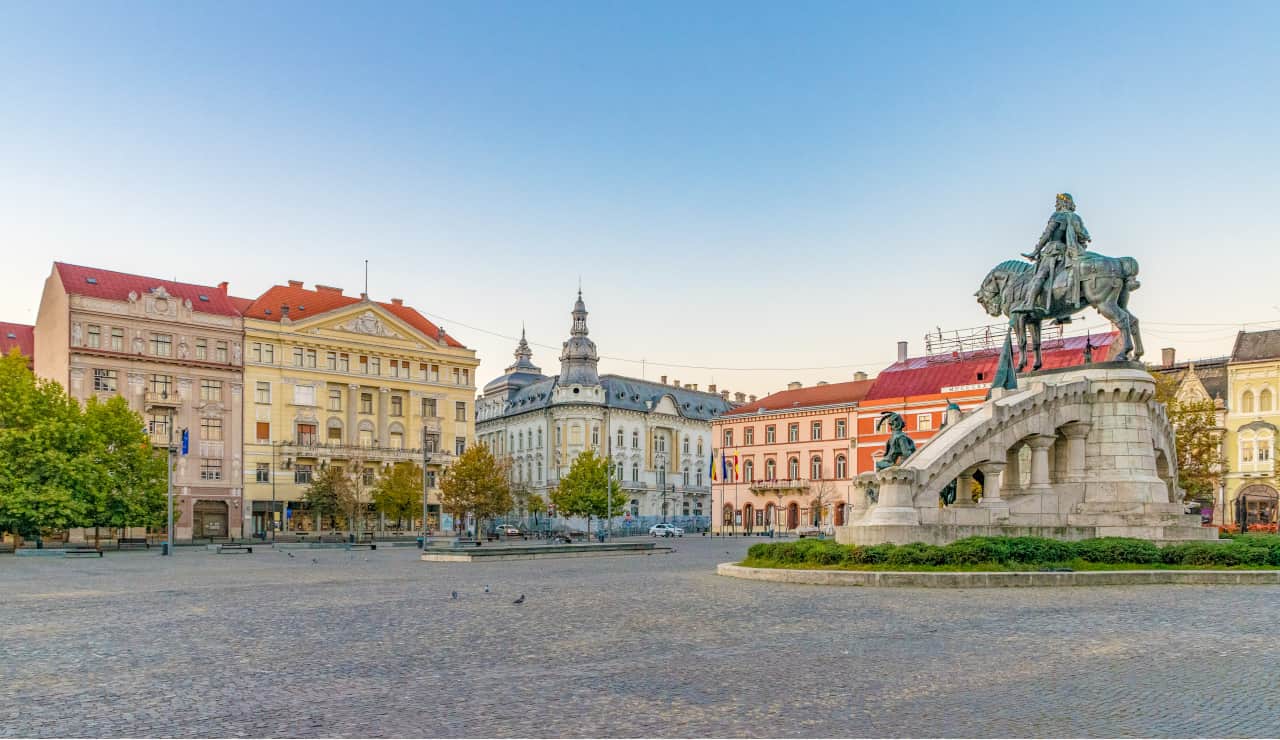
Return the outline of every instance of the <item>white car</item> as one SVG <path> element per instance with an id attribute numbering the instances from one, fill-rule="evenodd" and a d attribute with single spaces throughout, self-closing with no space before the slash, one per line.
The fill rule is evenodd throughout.
<path id="1" fill-rule="evenodd" d="M 651 527 L 649 531 L 650 535 L 656 537 L 660 536 L 667 537 L 683 537 L 685 530 L 670 524 L 664 523 L 660 523 Z"/>

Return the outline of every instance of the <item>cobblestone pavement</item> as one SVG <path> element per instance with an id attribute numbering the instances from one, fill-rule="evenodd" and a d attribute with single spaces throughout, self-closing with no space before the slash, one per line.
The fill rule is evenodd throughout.
<path id="1" fill-rule="evenodd" d="M 100 560 L 0 558 L 0 734 L 7 736 L 1022 736 L 1280 736 L 1280 587 L 1169 587 L 967 590 L 829 588 L 740 581 L 714 575 L 714 564 L 741 557 L 748 542 L 686 537 L 667 555 L 485 563 L 422 563 L 410 547 L 351 554 L 334 550 L 230 556 L 183 548 L 170 560 L 146 552 L 111 554 Z"/>

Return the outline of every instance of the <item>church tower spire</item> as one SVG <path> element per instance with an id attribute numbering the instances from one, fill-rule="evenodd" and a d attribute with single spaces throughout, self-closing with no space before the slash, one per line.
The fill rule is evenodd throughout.
<path id="1" fill-rule="evenodd" d="M 580 288 L 572 313 L 571 337 L 564 343 L 560 359 L 562 364 L 559 385 L 598 385 L 598 356 L 595 344 L 588 338 L 587 313 Z"/>

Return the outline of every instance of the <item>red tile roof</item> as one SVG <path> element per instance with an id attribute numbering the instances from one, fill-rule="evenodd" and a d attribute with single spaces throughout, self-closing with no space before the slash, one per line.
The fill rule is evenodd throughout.
<path id="1" fill-rule="evenodd" d="M 30 325 L 6 322 L 0 322 L 0 354 L 7 355 L 13 347 L 17 347 L 22 354 L 29 359 L 34 357 L 34 327 Z"/>
<path id="2" fill-rule="evenodd" d="M 312 290 L 305 289 L 300 281 L 292 281 L 286 286 L 273 286 L 240 310 L 246 318 L 273 321 L 279 321 L 282 316 L 282 306 L 289 306 L 289 317 L 295 321 L 361 302 L 362 298 L 344 295 L 340 289 L 323 287 Z M 381 307 L 431 338 L 438 337 L 439 327 L 411 307 L 395 302 L 387 303 L 375 302 Z M 447 333 L 444 340 L 449 347 L 465 348 L 463 344 Z"/>
<path id="3" fill-rule="evenodd" d="M 834 383 L 778 392 L 739 407 L 721 415 L 722 418 L 756 414 L 762 409 L 774 412 L 845 403 L 855 403 L 862 400 L 875 383 L 874 379 Z"/>
<path id="4" fill-rule="evenodd" d="M 237 316 L 239 312 L 229 298 L 225 286 L 206 286 L 118 272 L 97 268 L 55 262 L 54 266 L 60 277 L 64 290 L 69 294 L 123 301 L 127 301 L 130 291 L 141 295 L 161 286 L 171 295 L 179 299 L 190 299 L 193 310 L 211 314 Z"/>
<path id="5" fill-rule="evenodd" d="M 233 296 L 228 296 L 233 305 L 241 314 L 245 313 L 252 304 L 255 299 Z"/>
<path id="6" fill-rule="evenodd" d="M 1000 349 L 990 349 L 967 353 L 964 358 L 940 356 L 910 358 L 893 364 L 880 373 L 870 391 L 866 393 L 865 400 L 906 397 L 941 393 L 942 389 L 981 384 L 990 384 L 998 366 Z M 1079 336 L 1042 341 L 1043 370 L 1063 368 L 1082 364 L 1086 337 Z M 1108 359 L 1118 337 L 1118 333 L 1091 336 L 1090 342 L 1093 348 L 1093 362 L 1102 362 Z"/>

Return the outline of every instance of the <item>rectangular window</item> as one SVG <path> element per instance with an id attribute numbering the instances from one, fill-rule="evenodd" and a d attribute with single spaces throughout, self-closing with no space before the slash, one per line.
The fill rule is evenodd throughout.
<path id="1" fill-rule="evenodd" d="M 788 428 L 788 442 L 799 442 L 799 423 L 791 423 Z"/>
<path id="2" fill-rule="evenodd" d="M 296 424 L 296 440 L 298 445 L 313 445 L 317 443 L 316 434 L 317 428 L 315 424 Z"/>
<path id="3" fill-rule="evenodd" d="M 302 348 L 295 348 L 292 350 L 293 366 L 302 368 L 304 355 Z"/>
<path id="4" fill-rule="evenodd" d="M 306 368 L 317 368 L 317 351 L 313 349 L 308 349 L 305 353 Z"/>
<path id="5" fill-rule="evenodd" d="M 361 472 L 361 478 L 363 485 L 370 486 L 374 484 L 375 480 L 375 471 L 373 467 L 364 467 Z"/>
<path id="6" fill-rule="evenodd" d="M 229 353 L 228 352 L 228 342 L 224 340 L 218 340 L 215 344 L 215 352 L 214 361 L 224 363 L 228 362 Z"/>
<path id="7" fill-rule="evenodd" d="M 455 437 L 455 455 L 461 456 L 465 452 L 466 446 L 466 437 Z"/>
<path id="8" fill-rule="evenodd" d="M 377 357 L 372 357 L 370 360 L 370 374 L 377 376 L 381 376 L 381 359 Z"/>
<path id="9" fill-rule="evenodd" d="M 419 368 L 421 380 L 425 381 L 429 379 L 428 368 L 429 366 L 425 363 L 420 363 Z"/>
<path id="10" fill-rule="evenodd" d="M 811 424 L 811 440 L 821 440 L 822 436 L 822 425 L 821 421 L 813 421 Z"/>
<path id="11" fill-rule="evenodd" d="M 87 330 L 87 346 L 91 348 L 99 348 L 101 345 L 101 327 L 98 325 L 88 325 Z"/>
<path id="12" fill-rule="evenodd" d="M 393 377 L 399 377 L 399 368 L 400 362 L 396 359 L 390 359 L 389 364 L 390 375 Z"/>
<path id="13" fill-rule="evenodd" d="M 432 470 L 428 470 L 426 473 L 426 483 L 429 488 L 434 488 L 437 486 L 436 477 L 436 471 Z"/>
<path id="14" fill-rule="evenodd" d="M 392 395 L 390 401 L 390 416 L 397 417 L 403 416 L 403 397 L 398 395 Z"/>
<path id="15" fill-rule="evenodd" d="M 201 441 L 223 441 L 223 427 L 221 418 L 201 418 Z"/>
<path id="16" fill-rule="evenodd" d="M 265 344 L 263 348 L 263 362 L 266 364 L 274 364 L 274 345 L 270 344 Z"/>
<path id="17" fill-rule="evenodd" d="M 255 387 L 255 402 L 262 404 L 271 404 L 271 384 L 267 381 L 257 381 Z"/>
<path id="18" fill-rule="evenodd" d="M 148 419 L 148 430 L 152 438 L 167 439 L 169 432 L 169 427 L 171 419 L 168 413 L 150 415 Z"/>
<path id="19" fill-rule="evenodd" d="M 342 445 L 342 429 L 338 427 L 329 427 L 327 430 L 327 440 L 330 445 Z"/>
<path id="20" fill-rule="evenodd" d="M 153 334 L 151 337 L 151 353 L 156 356 L 163 357 L 167 357 L 171 356 L 172 348 L 172 335 L 168 334 Z"/>
<path id="21" fill-rule="evenodd" d="M 330 411 L 342 411 L 342 391 L 339 389 L 331 389 L 328 394 L 329 399 L 329 403 L 328 407 Z"/>
<path id="22" fill-rule="evenodd" d="M 461 370 L 462 382 L 463 385 L 470 385 L 470 370 L 466 368 Z"/>
<path id="23" fill-rule="evenodd" d="M 294 470 L 294 482 L 300 484 L 310 484 L 312 481 L 312 465 L 308 464 L 297 464 Z"/>
<path id="24" fill-rule="evenodd" d="M 218 380 L 201 379 L 201 400 L 208 401 L 220 401 L 222 397 L 222 382 Z"/>
<path id="25" fill-rule="evenodd" d="M 754 444 L 754 427 L 746 427 L 743 431 L 743 445 L 750 445 Z"/>
<path id="26" fill-rule="evenodd" d="M 202 338 L 197 338 L 195 345 L 195 359 L 200 360 L 206 360 L 208 356 L 208 343 L 206 339 Z"/>
<path id="27" fill-rule="evenodd" d="M 360 429 L 357 434 L 359 445 L 366 447 L 370 447 L 374 446 L 373 430 L 369 429 Z"/>
<path id="28" fill-rule="evenodd" d="M 117 371 L 104 369 L 94 369 L 94 391 L 109 391 L 114 392 L 117 388 Z"/>
<path id="29" fill-rule="evenodd" d="M 460 384 L 460 369 L 455 367 L 450 369 L 451 375 L 452 383 L 456 385 Z"/>
<path id="30" fill-rule="evenodd" d="M 933 426 L 933 421 L 932 414 L 919 414 L 917 417 L 917 424 L 916 426 L 917 430 L 923 431 L 932 430 Z"/>
<path id="31" fill-rule="evenodd" d="M 776 427 L 773 425 L 767 425 L 765 428 L 765 444 L 772 444 L 776 442 Z"/>
<path id="32" fill-rule="evenodd" d="M 201 467 L 200 474 L 201 480 L 210 481 L 217 481 L 222 479 L 222 461 L 219 459 L 211 459 L 205 458 L 201 460 Z"/>
<path id="33" fill-rule="evenodd" d="M 842 439 L 847 437 L 847 424 L 845 419 L 837 419 L 835 422 L 835 437 L 838 439 Z"/>
<path id="34" fill-rule="evenodd" d="M 251 346 L 250 353 L 250 357 L 253 362 L 262 362 L 262 344 L 258 342 L 254 342 Z"/>
<path id="35" fill-rule="evenodd" d="M 172 390 L 172 377 L 167 375 L 162 375 L 152 374 L 149 379 L 151 392 L 158 395 L 163 399 L 167 399 Z"/>
<path id="36" fill-rule="evenodd" d="M 110 350 L 115 351 L 123 351 L 123 343 L 124 333 L 122 328 L 113 328 L 111 331 Z"/>
<path id="37" fill-rule="evenodd" d="M 270 483 L 270 468 L 269 463 L 257 463 L 256 468 L 255 481 L 258 483 Z"/>
<path id="38" fill-rule="evenodd" d="M 430 376 L 429 380 L 432 382 L 439 382 L 440 374 L 440 370 L 439 365 L 433 364 L 430 367 Z"/>
<path id="39" fill-rule="evenodd" d="M 424 430 L 423 438 L 424 442 L 424 450 L 433 453 L 438 451 L 440 439 L 438 434 Z"/>
<path id="40" fill-rule="evenodd" d="M 723 446 L 727 448 L 733 446 L 733 430 L 729 429 L 726 429 L 723 434 Z"/>
<path id="41" fill-rule="evenodd" d="M 255 423 L 255 436 L 257 443 L 264 444 L 270 442 L 270 423 L 260 421 Z"/>
<path id="42" fill-rule="evenodd" d="M 427 417 L 437 417 L 437 404 L 436 399 L 424 398 L 422 401 L 422 416 Z"/>
<path id="43" fill-rule="evenodd" d="M 455 421 L 466 421 L 467 415 L 467 407 L 465 402 L 455 402 Z"/>
<path id="44" fill-rule="evenodd" d="M 397 449 L 395 450 L 403 449 L 403 433 L 399 432 L 389 432 L 389 445 L 391 449 Z"/>
<path id="45" fill-rule="evenodd" d="M 337 352 L 326 352 L 326 368 L 332 371 L 336 371 L 338 367 L 337 360 Z"/>
<path id="46" fill-rule="evenodd" d="M 345 373 L 350 371 L 349 355 L 346 353 L 339 353 L 338 362 L 338 370 Z"/>
<path id="47" fill-rule="evenodd" d="M 361 393 L 360 398 L 360 413 L 365 414 L 373 414 L 373 397 L 371 393 Z"/>
<path id="48" fill-rule="evenodd" d="M 311 385 L 294 385 L 294 405 L 303 406 L 316 406 L 315 387 Z"/>
<path id="49" fill-rule="evenodd" d="M 360 373 L 365 375 L 369 374 L 369 365 L 368 356 L 361 355 L 358 359 L 358 364 Z"/>

